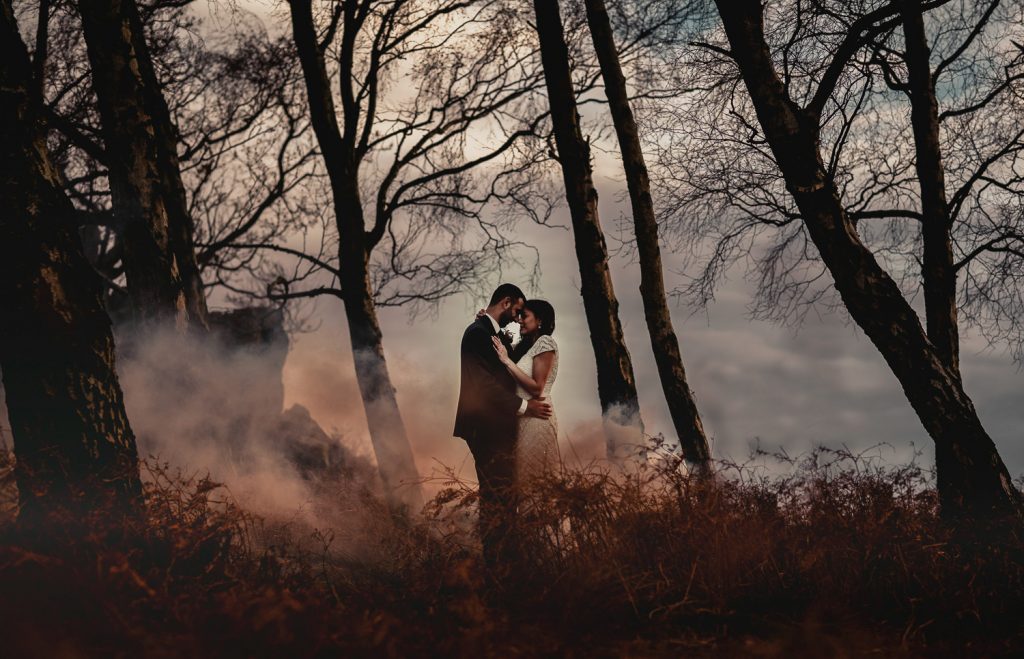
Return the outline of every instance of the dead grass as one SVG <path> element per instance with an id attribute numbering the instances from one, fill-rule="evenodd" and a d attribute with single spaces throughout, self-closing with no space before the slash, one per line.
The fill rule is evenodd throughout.
<path id="1" fill-rule="evenodd" d="M 1017 530 L 990 525 L 951 529 L 940 521 L 928 475 L 914 465 L 892 468 L 867 457 L 821 449 L 794 463 L 788 476 L 765 476 L 748 466 L 722 465 L 714 483 L 687 477 L 672 458 L 628 477 L 593 468 L 554 474 L 523 499 L 519 534 L 527 548 L 505 591 L 485 587 L 471 526 L 475 495 L 472 485 L 451 480 L 417 519 L 390 509 L 368 489 L 352 483 L 321 485 L 317 505 L 346 511 L 323 529 L 269 523 L 244 510 L 215 482 L 148 463 L 147 519 L 128 529 L 112 528 L 99 517 L 87 522 L 88 531 L 42 549 L 27 546 L 15 534 L 9 518 L 0 528 L 0 620 L 4 621 L 4 656 L 503 656 L 552 654 L 614 656 L 743 655 L 766 656 L 923 656 L 1012 654 L 1024 648 L 1018 613 L 1024 606 L 1024 545 Z M 8 456 L 0 467 L 0 501 L 11 502 Z"/>

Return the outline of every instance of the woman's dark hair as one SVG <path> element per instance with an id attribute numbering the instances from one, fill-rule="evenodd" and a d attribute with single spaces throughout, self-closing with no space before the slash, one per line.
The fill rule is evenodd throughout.
<path id="1" fill-rule="evenodd" d="M 525 302 L 524 309 L 532 312 L 539 322 L 540 327 L 536 335 L 532 337 L 524 337 L 515 348 L 510 356 L 513 361 L 518 361 L 530 348 L 539 336 L 552 334 L 555 328 L 555 313 L 551 304 L 544 300 L 536 299 L 530 299 Z"/>
<path id="2" fill-rule="evenodd" d="M 544 300 L 538 299 L 530 299 L 525 302 L 524 309 L 531 311 L 538 320 L 540 325 L 538 335 L 551 335 L 555 328 L 555 313 L 551 304 Z"/>

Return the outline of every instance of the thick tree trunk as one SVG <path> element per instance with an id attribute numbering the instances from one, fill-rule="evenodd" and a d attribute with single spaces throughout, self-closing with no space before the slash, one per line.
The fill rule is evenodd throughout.
<path id="1" fill-rule="evenodd" d="M 102 306 L 100 283 L 84 257 L 74 220 L 72 203 L 65 197 L 60 172 L 51 162 L 42 125 L 31 90 L 31 66 L 8 1 L 2 0 L 0 7 L 0 157 L 4 164 L 0 178 L 0 310 L 0 366 L 17 462 L 16 473 L 20 502 L 19 521 L 32 526 L 52 515 L 102 510 L 111 504 L 132 512 L 142 503 L 135 439 L 127 418 L 114 365 L 114 347 L 109 320 Z"/>
<path id="2" fill-rule="evenodd" d="M 688 385 L 677 338 L 666 299 L 657 225 L 647 169 L 642 151 L 637 127 L 628 99 L 627 89 L 604 0 L 586 0 L 588 23 L 600 64 L 606 92 L 618 139 L 631 202 L 641 271 L 640 290 L 652 346 L 663 390 L 685 459 L 694 464 L 706 466 L 710 458 L 709 446 L 693 395 Z"/>
<path id="3" fill-rule="evenodd" d="M 377 318 L 368 275 L 368 250 L 355 156 L 354 137 L 357 117 L 347 114 L 345 136 L 339 129 L 328 75 L 318 43 L 309 0 L 290 0 L 294 39 L 305 79 L 312 123 L 331 183 L 339 238 L 339 260 L 340 282 L 354 358 L 356 375 L 368 424 L 368 428 L 382 478 L 401 500 L 415 509 L 423 503 L 418 473 L 385 360 L 381 332 Z M 342 77 L 351 74 L 351 58 L 342 64 Z M 355 38 L 347 29 L 346 38 Z"/>
<path id="4" fill-rule="evenodd" d="M 642 451 L 642 424 L 632 364 L 624 339 L 608 264 L 607 250 L 598 214 L 598 196 L 592 180 L 589 147 L 582 134 L 573 91 L 568 53 L 557 0 L 534 0 L 536 22 L 556 144 L 572 221 L 577 259 L 579 263 L 583 302 L 597 365 L 598 391 L 606 428 L 609 457 L 622 458 Z"/>
<path id="5" fill-rule="evenodd" d="M 818 141 L 818 118 L 797 106 L 789 97 L 774 68 L 763 33 L 763 17 L 759 0 L 717 0 L 732 52 L 751 97 L 762 128 L 809 233 L 833 279 L 848 312 L 875 345 L 899 381 L 911 405 L 937 446 L 937 455 L 948 456 L 949 462 L 937 471 L 940 500 L 946 515 L 1021 515 L 1022 501 L 996 448 L 983 426 L 957 375 L 943 361 L 926 336 L 917 317 L 894 282 L 860 240 L 822 163 Z"/>
<path id="6" fill-rule="evenodd" d="M 938 106 L 929 58 L 929 52 L 920 1 L 909 0 L 903 12 L 903 17 L 911 106 L 911 119 L 915 140 L 917 173 L 921 192 L 923 253 L 923 280 L 927 334 L 943 362 L 959 377 L 959 345 L 956 297 L 956 278 L 950 233 L 951 221 L 945 190 L 944 171 L 939 134 Z"/>
<path id="7" fill-rule="evenodd" d="M 123 228 L 121 237 L 128 292 L 136 323 L 172 321 L 179 330 L 206 326 L 207 307 L 194 253 L 192 220 L 189 214 L 178 161 L 176 132 L 154 70 L 135 0 L 81 0 L 80 8 L 109 165 L 109 176 L 115 216 Z"/>

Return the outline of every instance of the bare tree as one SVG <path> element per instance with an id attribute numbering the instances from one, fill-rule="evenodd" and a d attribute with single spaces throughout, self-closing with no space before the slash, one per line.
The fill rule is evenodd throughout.
<path id="1" fill-rule="evenodd" d="M 79 5 L 99 112 L 114 213 L 122 228 L 122 257 L 128 282 L 127 288 L 136 320 L 171 319 L 179 329 L 206 325 L 206 301 L 194 254 L 192 220 L 188 212 L 177 153 L 178 139 L 156 74 L 144 31 L 142 19 L 134 0 L 82 0 Z"/>
<path id="2" fill-rule="evenodd" d="M 271 288 L 271 295 L 282 300 L 330 294 L 344 303 L 359 385 L 374 447 L 383 476 L 392 487 L 418 479 L 385 359 L 377 312 L 378 305 L 430 303 L 471 287 L 487 275 L 485 265 L 517 243 L 504 233 L 514 218 L 509 214 L 484 217 L 483 208 L 493 203 L 517 208 L 540 221 L 547 219 L 531 206 L 535 198 L 532 164 L 543 158 L 542 145 L 528 146 L 540 121 L 530 106 L 538 81 L 528 52 L 524 53 L 499 2 L 368 0 L 325 3 L 326 15 L 319 14 L 311 0 L 289 2 L 294 41 L 305 80 L 310 116 L 331 190 L 336 258 L 283 245 L 251 246 L 289 254 L 310 268 L 331 275 L 332 283 L 295 290 L 293 281 Z"/>
<path id="3" fill-rule="evenodd" d="M 915 135 L 915 101 L 911 98 L 903 20 L 895 18 L 866 36 L 838 77 L 833 93 L 822 109 L 821 139 L 828 169 L 863 240 L 883 259 L 908 299 L 934 299 L 931 308 L 955 346 L 956 325 L 939 317 L 956 319 L 1021 357 L 1024 307 L 1020 282 L 1021 226 L 1019 177 L 1022 61 L 1011 42 L 1021 34 L 1022 2 L 959 2 L 925 3 L 925 23 L 932 35 L 932 86 L 940 86 L 936 146 L 930 171 L 942 171 L 945 187 L 921 180 Z M 704 269 L 683 291 L 699 301 L 707 301 L 725 268 L 735 261 L 746 262 L 759 285 L 754 315 L 794 323 L 819 303 L 835 304 L 824 269 L 813 249 L 762 136 L 750 122 L 750 108 L 731 61 L 710 43 L 700 43 L 698 48 L 668 48 L 658 71 L 671 80 L 675 93 L 644 104 L 641 114 L 653 153 L 653 172 L 659 187 L 664 230 L 683 243 L 681 253 L 699 252 Z M 865 8 L 847 3 L 809 3 L 796 0 L 770 5 L 766 10 L 774 28 L 766 35 L 785 85 L 797 97 L 809 99 L 812 81 L 825 75 L 828 49 L 865 15 Z M 934 274 L 923 262 L 935 262 L 936 249 L 924 256 L 923 188 L 946 197 L 953 274 Z M 955 309 L 949 300 L 951 279 L 955 281 Z M 929 209 L 943 205 L 930 200 Z"/>
<path id="4" fill-rule="evenodd" d="M 868 40 L 901 21 L 903 3 L 888 3 L 861 15 L 830 50 L 817 84 L 812 79 L 790 80 L 779 74 L 764 32 L 765 13 L 759 1 L 717 3 L 729 46 L 710 46 L 732 58 L 751 100 L 767 148 L 796 207 L 798 217 L 828 271 L 847 311 L 873 342 L 887 362 L 937 447 L 940 500 L 947 514 L 965 513 L 976 516 L 1021 513 L 1021 500 L 992 441 L 984 429 L 957 373 L 949 367 L 923 331 L 917 316 L 895 282 L 863 242 L 820 150 L 823 115 L 849 62 Z M 794 101 L 794 90 L 806 95 L 806 103 Z"/>
<path id="5" fill-rule="evenodd" d="M 0 364 L 15 447 L 20 504 L 19 521 L 32 525 L 53 513 L 101 509 L 112 503 L 131 512 L 142 503 L 135 440 L 125 411 L 114 363 L 114 347 L 109 320 L 103 308 L 99 283 L 83 255 L 74 220 L 75 210 L 64 192 L 64 181 L 49 156 L 38 90 L 33 79 L 31 63 L 8 0 L 0 1 L 0 155 L 4 163 L 0 183 L 0 194 L 6 209 L 0 217 L 0 330 Z"/>
<path id="6" fill-rule="evenodd" d="M 579 263 L 584 307 L 597 363 L 599 396 L 606 424 L 643 430 L 632 364 L 624 339 L 608 264 L 608 253 L 598 214 L 597 191 L 593 184 L 589 147 L 581 132 L 567 47 L 558 2 L 546 0 L 534 0 L 536 25 L 548 94 L 551 117 L 573 227 L 577 259 Z M 607 432 L 609 456 L 621 457 L 641 444 L 638 434 L 631 442 L 614 429 Z"/>
<path id="7" fill-rule="evenodd" d="M 603 0 L 586 0 L 585 4 L 594 47 L 600 63 L 607 98 L 617 134 L 631 202 L 641 276 L 640 292 L 643 300 L 647 325 L 662 386 L 684 457 L 691 463 L 707 466 L 710 456 L 708 443 L 695 401 L 688 385 L 677 338 L 667 304 L 657 223 L 648 174 L 636 123 L 629 101 L 627 86 L 616 47 L 610 18 Z"/>
<path id="8" fill-rule="evenodd" d="M 307 226 L 318 215 L 312 199 L 295 191 L 318 174 L 312 164 L 314 151 L 290 39 L 270 36 L 261 20 L 238 7 L 231 7 L 231 21 L 210 20 L 190 10 L 191 3 L 163 0 L 138 6 L 156 77 L 171 116 L 188 215 L 194 222 L 195 257 L 205 290 L 220 289 L 236 302 L 250 303 L 242 292 L 267 271 L 257 251 L 232 247 L 232 242 L 253 243 L 271 242 Z M 28 1 L 20 4 L 24 24 L 38 24 L 33 63 L 45 108 L 54 160 L 65 173 L 67 192 L 75 204 L 88 258 L 104 280 L 108 310 L 117 321 L 132 315 L 125 282 L 124 223 L 112 210 L 107 151 L 79 13 L 74 3 L 50 2 L 48 21 L 37 21 L 44 6 Z"/>
<path id="9" fill-rule="evenodd" d="M 819 111 L 818 135 L 827 170 L 862 241 L 887 269 L 911 302 L 925 290 L 925 313 L 937 313 L 937 345 L 950 336 L 954 347 L 947 362 L 956 365 L 956 325 L 942 319 L 959 317 L 994 342 L 1004 342 L 1019 359 L 1022 312 L 1019 236 L 1021 220 L 1018 160 L 1021 149 L 1020 56 L 1012 46 L 1023 20 L 1021 2 L 924 2 L 925 22 L 933 34 L 932 85 L 942 89 L 938 112 L 938 145 L 923 149 L 927 164 L 918 157 L 916 135 L 929 140 L 919 115 L 927 115 L 927 95 L 911 98 L 903 7 L 797 1 L 771 4 L 764 9 L 772 27 L 765 36 L 786 91 L 805 105 L 814 101 Z M 690 49 L 675 49 L 666 59 L 675 73 L 676 98 L 646 104 L 644 116 L 655 158 L 667 227 L 694 252 L 710 246 L 703 271 L 685 291 L 706 302 L 725 267 L 736 261 L 746 262 L 759 284 L 754 315 L 795 323 L 821 303 L 845 309 L 826 285 L 830 279 L 772 154 L 753 118 L 749 99 L 727 50 L 710 37 Z M 925 258 L 923 196 L 941 189 L 933 175 L 943 172 L 949 192 L 947 238 L 953 249 L 953 260 L 944 259 L 941 236 L 929 238 L 929 258 Z M 847 50 L 842 68 L 830 56 L 841 43 Z M 816 95 L 818 80 L 830 80 L 831 95 Z M 951 279 L 957 284 L 955 306 L 948 284 Z M 875 21 L 886 7 L 888 19 Z M 924 261 L 941 266 L 928 270 Z"/>
<path id="10" fill-rule="evenodd" d="M 293 45 L 287 36 L 271 38 L 260 21 L 236 10 L 231 27 L 224 33 L 204 34 L 203 39 L 181 38 L 192 30 L 178 28 L 179 40 L 167 44 L 160 60 L 166 70 L 164 89 L 179 127 L 182 176 L 188 195 L 190 215 L 195 219 L 197 262 L 207 289 L 221 289 L 237 302 L 249 303 L 254 282 L 275 278 L 278 273 L 265 251 L 242 246 L 286 243 L 290 237 L 316 226 L 322 214 L 321 198 L 316 189 L 324 173 L 317 166 L 318 158 Z"/>
<path id="11" fill-rule="evenodd" d="M 921 280 L 929 338 L 958 371 L 959 316 L 994 342 L 1005 343 L 1019 360 L 1024 312 L 1018 278 L 1013 273 L 1019 270 L 1024 247 L 1019 205 L 1022 192 L 1018 170 L 1024 134 L 1019 125 L 1024 113 L 1020 92 L 1024 89 L 1024 59 L 1008 45 L 1023 36 L 1024 2 L 993 0 L 982 3 L 950 2 L 925 11 L 925 5 L 909 2 L 903 7 L 902 36 L 897 28 L 881 35 L 871 46 L 869 64 L 891 92 L 909 99 L 920 212 L 920 245 L 900 246 L 902 252 L 921 258 Z"/>

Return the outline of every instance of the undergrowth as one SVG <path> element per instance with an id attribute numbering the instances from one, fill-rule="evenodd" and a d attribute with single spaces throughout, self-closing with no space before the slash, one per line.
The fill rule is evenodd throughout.
<path id="1" fill-rule="evenodd" d="M 471 530 L 476 500 L 474 485 L 452 478 L 418 516 L 390 508 L 369 488 L 354 484 L 320 483 L 316 506 L 343 511 L 322 528 L 265 520 L 247 511 L 219 484 L 151 460 L 146 463 L 146 518 L 125 531 L 97 518 L 82 532 L 44 550 L 21 541 L 14 528 L 10 454 L 0 466 L 0 500 L 5 518 L 0 530 L 0 616 L 5 656 L 500 656 L 556 654 L 594 656 L 666 656 L 715 654 L 773 656 L 1009 655 L 1024 648 L 1018 613 L 1024 606 L 1024 544 L 1017 528 L 992 524 L 948 525 L 940 519 L 930 476 L 914 464 L 894 467 L 864 455 L 820 449 L 792 463 L 788 475 L 769 475 L 742 465 L 720 464 L 713 480 L 689 476 L 672 455 L 629 475 L 595 467 L 562 471 L 540 481 L 521 501 L 519 516 L 520 561 L 500 585 L 484 579 L 478 542 Z"/>

